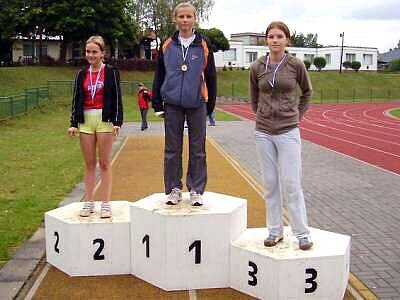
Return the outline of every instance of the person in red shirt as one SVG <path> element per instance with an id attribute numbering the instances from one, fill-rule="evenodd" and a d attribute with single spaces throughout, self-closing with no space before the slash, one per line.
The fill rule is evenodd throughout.
<path id="1" fill-rule="evenodd" d="M 72 105 L 72 109 L 70 125 L 68 132 L 69 136 L 73 137 L 79 135 L 82 152 L 85 163 L 85 175 L 84 179 L 86 194 L 86 200 L 80 212 L 80 216 L 87 217 L 94 213 L 94 194 L 96 182 L 96 175 L 95 173 L 97 161 L 96 153 L 98 149 L 101 181 L 100 188 L 100 196 L 102 201 L 100 214 L 101 218 L 111 218 L 111 207 L 110 203 L 112 175 L 111 170 L 111 153 L 114 136 L 117 136 L 123 121 L 123 113 L 119 71 L 112 66 L 103 63 L 105 52 L 105 43 L 101 36 L 91 36 L 86 43 L 86 58 L 90 65 L 79 71 L 76 77 Z"/>
<path id="2" fill-rule="evenodd" d="M 143 131 L 147 129 L 148 127 L 147 118 L 147 114 L 149 107 L 149 103 L 151 100 L 152 94 L 151 90 L 146 87 L 143 83 L 139 83 L 138 85 L 139 91 L 138 89 L 137 100 L 138 104 L 141 114 L 141 121 L 142 119 L 141 126 L 141 130 Z"/>

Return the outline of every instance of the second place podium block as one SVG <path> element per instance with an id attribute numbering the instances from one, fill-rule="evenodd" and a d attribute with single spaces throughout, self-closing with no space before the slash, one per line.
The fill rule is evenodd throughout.
<path id="1" fill-rule="evenodd" d="M 46 245 L 46 254 L 48 262 L 71 276 L 88 276 L 103 275 L 126 274 L 130 274 L 130 230 L 129 207 L 130 203 L 126 201 L 111 201 L 113 215 L 111 219 L 101 219 L 99 215 L 100 211 L 100 202 L 95 202 L 95 213 L 88 217 L 80 217 L 79 212 L 83 203 L 74 203 L 46 212 L 45 217 Z"/>
<path id="2" fill-rule="evenodd" d="M 216 193 L 207 192 L 203 194 L 204 205 L 199 207 L 190 205 L 188 192 L 183 194 L 183 201 L 175 206 L 165 205 L 165 194 L 154 194 L 131 205 L 131 248 L 132 274 L 165 290 L 186 290 L 191 289 L 228 287 L 230 283 L 230 244 L 246 229 L 247 221 L 247 215 L 246 200 Z"/>

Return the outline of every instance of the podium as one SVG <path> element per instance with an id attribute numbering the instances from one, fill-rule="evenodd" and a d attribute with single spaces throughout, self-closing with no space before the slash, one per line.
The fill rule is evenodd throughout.
<path id="1" fill-rule="evenodd" d="M 71 276 L 90 276 L 101 275 L 130 274 L 130 226 L 129 207 L 130 203 L 126 201 L 112 201 L 111 204 L 113 217 L 110 219 L 100 219 L 100 206 L 101 202 L 95 202 L 95 213 L 88 217 L 79 217 L 79 211 L 84 203 L 73 203 L 66 206 L 55 209 L 45 213 L 46 254 L 48 262 L 64 272 Z"/>
<path id="2" fill-rule="evenodd" d="M 54 266 L 71 276 L 86 276 L 131 274 L 167 291 L 180 290 L 230 287 L 260 299 L 289 300 L 311 299 L 316 300 L 335 300 L 343 299 L 349 277 L 350 237 L 336 233 L 310 228 L 314 246 L 306 252 L 299 249 L 297 239 L 292 236 L 289 226 L 284 228 L 284 240 L 276 246 L 268 248 L 262 244 L 268 233 L 266 228 L 246 229 L 247 219 L 247 200 L 217 193 L 206 192 L 203 196 L 204 206 L 190 206 L 189 193 L 183 193 L 183 201 L 173 207 L 165 204 L 165 193 L 156 193 L 134 203 L 123 201 L 112 201 L 112 219 L 100 219 L 100 202 L 95 203 L 96 212 L 89 217 L 78 217 L 83 203 L 75 203 L 49 211 L 45 215 L 46 249 L 47 261 Z"/>
<path id="3" fill-rule="evenodd" d="M 203 196 L 204 202 L 203 206 L 190 206 L 189 193 L 183 193 L 183 201 L 175 206 L 165 205 L 165 194 L 154 194 L 144 199 L 134 203 L 131 207 L 131 239 L 132 253 L 131 257 L 132 265 L 132 274 L 165 290 L 179 290 L 229 287 L 230 251 L 230 243 L 237 238 L 246 229 L 247 219 L 246 200 L 216 193 L 206 192 Z"/>
<path id="4" fill-rule="evenodd" d="M 314 245 L 310 250 L 304 251 L 299 249 L 297 239 L 291 235 L 290 228 L 284 227 L 284 240 L 273 247 L 264 247 L 263 242 L 267 235 L 267 228 L 248 229 L 231 245 L 231 287 L 260 299 L 289 299 L 342 300 L 346 289 L 349 273 L 350 243 L 350 237 L 348 236 L 312 228 L 310 230 Z"/>

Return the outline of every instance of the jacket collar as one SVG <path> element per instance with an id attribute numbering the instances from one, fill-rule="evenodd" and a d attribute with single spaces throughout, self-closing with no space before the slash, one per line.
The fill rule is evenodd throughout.
<path id="1" fill-rule="evenodd" d="M 200 33 L 196 31 L 194 31 L 195 37 L 194 41 L 192 42 L 196 44 L 201 44 L 202 37 Z M 173 34 L 172 39 L 172 40 L 178 44 L 180 44 L 179 40 L 178 36 L 179 38 L 179 31 L 177 31 Z"/>

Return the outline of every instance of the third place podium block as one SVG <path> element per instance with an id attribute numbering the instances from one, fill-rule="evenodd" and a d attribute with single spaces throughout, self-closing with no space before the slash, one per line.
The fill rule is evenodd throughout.
<path id="1" fill-rule="evenodd" d="M 130 237 L 129 202 L 125 201 L 112 201 L 111 203 L 113 218 L 103 219 L 100 218 L 100 202 L 95 202 L 95 213 L 88 217 L 80 217 L 79 213 L 83 203 L 74 203 L 46 212 L 45 217 L 46 247 L 46 254 L 48 262 L 71 276 L 88 276 L 103 275 L 126 274 L 130 274 Z"/>
<path id="2" fill-rule="evenodd" d="M 350 237 L 336 233 L 310 228 L 311 234 L 314 244 L 312 249 L 305 251 L 299 250 L 296 238 L 291 235 L 289 227 L 285 227 L 284 240 L 274 247 L 264 247 L 263 242 L 267 235 L 267 228 L 248 229 L 232 244 L 231 253 L 231 287 L 260 299 L 291 300 L 311 299 L 320 300 L 339 300 L 343 299 L 347 284 L 349 273 Z"/>
<path id="3" fill-rule="evenodd" d="M 246 200 L 216 193 L 207 192 L 203 194 L 204 206 L 190 206 L 189 193 L 183 193 L 183 201 L 174 206 L 165 205 L 165 194 L 155 194 L 131 204 L 131 258 L 132 264 L 131 273 L 136 276 L 165 290 L 180 290 L 222 287 L 229 287 L 230 261 L 230 244 L 246 229 L 247 215 Z"/>

